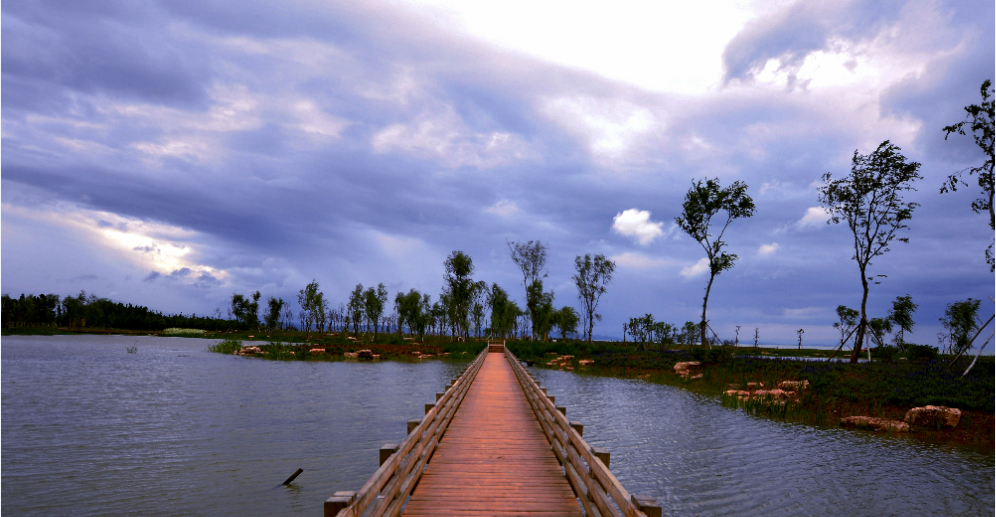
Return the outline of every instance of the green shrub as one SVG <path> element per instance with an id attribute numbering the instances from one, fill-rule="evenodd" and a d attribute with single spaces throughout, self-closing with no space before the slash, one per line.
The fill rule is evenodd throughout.
<path id="1" fill-rule="evenodd" d="M 908 357 L 910 361 L 932 361 L 937 359 L 938 353 L 937 348 L 928 345 L 906 344 L 906 346 L 908 353 Z"/>
<path id="2" fill-rule="evenodd" d="M 231 354 L 241 349 L 243 343 L 239 340 L 229 338 L 231 339 L 226 339 L 213 345 L 208 346 L 208 351 L 225 354 Z"/>
<path id="3" fill-rule="evenodd" d="M 899 352 L 899 348 L 888 346 L 881 346 L 874 349 L 873 358 L 883 362 L 890 363 L 894 361 Z"/>

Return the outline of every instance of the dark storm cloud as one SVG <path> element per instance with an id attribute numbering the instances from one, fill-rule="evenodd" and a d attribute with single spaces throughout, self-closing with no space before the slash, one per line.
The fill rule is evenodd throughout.
<path id="1" fill-rule="evenodd" d="M 5 107 L 38 107 L 47 101 L 42 97 L 31 97 L 29 91 L 39 87 L 53 94 L 61 87 L 65 104 L 72 102 L 64 96 L 70 92 L 114 96 L 126 96 L 163 104 L 196 105 L 205 99 L 204 86 L 210 81 L 209 66 L 190 48 L 185 48 L 170 37 L 160 11 L 149 5 L 130 2 L 7 2 L 3 7 L 5 44 L 2 51 L 4 83 L 10 76 L 16 83 L 15 93 L 23 94 L 12 99 L 25 103 L 10 106 L 5 95 Z"/>
<path id="2" fill-rule="evenodd" d="M 736 223 L 727 240 L 742 261 L 716 283 L 716 326 L 752 322 L 823 325 L 838 303 L 856 304 L 847 232 L 841 227 L 801 227 L 796 223 L 817 200 L 813 183 L 823 172 L 847 173 L 850 153 L 862 143 L 862 122 L 829 118 L 824 105 L 779 92 L 735 88 L 775 57 L 791 72 L 810 54 L 837 38 L 864 41 L 895 20 L 904 3 L 800 4 L 749 24 L 726 48 L 726 91 L 694 98 L 642 91 L 598 77 L 485 46 L 466 37 L 443 33 L 425 19 L 382 5 L 357 6 L 322 3 L 221 2 L 8 4 L 3 6 L 3 184 L 4 205 L 42 208 L 66 205 L 189 230 L 190 265 L 137 269 L 134 285 L 121 280 L 118 292 L 170 297 L 175 310 L 202 310 L 225 305 L 232 292 L 262 291 L 289 299 L 313 277 L 335 301 L 358 282 L 438 292 L 445 255 L 462 249 L 474 257 L 480 279 L 498 282 L 521 298 L 518 274 L 507 258 L 506 240 L 540 239 L 550 245 L 549 281 L 561 306 L 575 301 L 569 282 L 574 255 L 636 253 L 663 265 L 656 268 L 621 267 L 604 307 L 609 335 L 628 317 L 650 311 L 672 322 L 693 318 L 700 307 L 703 277 L 685 279 L 679 272 L 702 258 L 697 243 L 676 233 L 643 246 L 611 231 L 612 217 L 629 207 L 648 211 L 668 229 L 693 178 L 747 181 L 759 208 L 754 218 Z M 966 146 L 921 136 L 960 119 L 960 107 L 977 96 L 977 75 L 992 69 L 992 26 L 966 24 L 979 32 L 975 45 L 926 65 L 937 80 L 900 83 L 882 94 L 884 108 L 923 123 L 917 144 L 908 150 L 936 181 L 962 159 L 942 145 Z M 963 201 L 922 188 L 923 221 L 908 245 L 877 265 L 891 272 L 874 304 L 914 291 L 932 297 L 934 308 L 979 277 L 963 270 L 937 281 L 923 278 L 917 267 L 944 268 L 949 258 L 939 251 L 960 240 L 978 239 L 952 213 Z M 110 218 L 95 227 L 128 231 L 127 225 Z M 759 245 L 778 243 L 775 254 L 760 256 Z M 142 244 L 127 251 L 152 256 L 153 246 Z M 968 97 L 948 96 L 969 82 Z M 939 230 L 932 218 L 960 228 Z"/>

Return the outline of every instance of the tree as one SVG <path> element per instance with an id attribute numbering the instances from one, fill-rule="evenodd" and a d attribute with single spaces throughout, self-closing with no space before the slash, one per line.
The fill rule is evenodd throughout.
<path id="1" fill-rule="evenodd" d="M 568 306 L 564 306 L 553 313 L 552 319 L 552 325 L 559 331 L 562 340 L 566 340 L 571 335 L 576 334 L 580 318 L 577 312 L 573 307 Z"/>
<path id="2" fill-rule="evenodd" d="M 594 321 L 602 319 L 601 315 L 595 312 L 601 296 L 606 292 L 606 286 L 611 280 L 616 264 L 601 254 L 596 255 L 593 260 L 590 254 L 586 254 L 583 259 L 577 255 L 575 259 L 575 266 L 576 274 L 572 276 L 578 291 L 578 295 L 582 309 L 583 327 L 587 343 L 591 344 Z"/>
<path id="3" fill-rule="evenodd" d="M 354 337 L 358 337 L 359 329 L 359 325 L 363 318 L 365 307 L 365 298 L 362 284 L 358 283 L 350 294 L 347 308 L 349 316 L 353 326 Z"/>
<path id="4" fill-rule="evenodd" d="M 515 302 L 509 299 L 507 292 L 495 283 L 493 283 L 487 297 L 487 303 L 491 313 L 491 318 L 489 330 L 489 334 L 493 337 L 505 338 L 513 334 L 516 324 L 516 320 L 523 314 L 521 310 Z"/>
<path id="5" fill-rule="evenodd" d="M 320 332 L 322 331 L 326 320 L 326 315 L 327 303 L 322 292 L 320 291 L 318 282 L 314 279 L 307 286 L 298 293 L 298 302 L 301 309 L 299 316 L 302 326 L 301 330 L 309 334 L 313 327 Z"/>
<path id="6" fill-rule="evenodd" d="M 973 201 L 971 206 L 974 212 L 988 211 L 990 216 L 990 229 L 996 231 L 996 213 L 994 209 L 994 116 L 995 113 L 992 83 L 987 78 L 980 87 L 982 99 L 981 105 L 970 105 L 963 108 L 967 115 L 964 121 L 943 128 L 945 140 L 953 133 L 966 136 L 965 125 L 969 126 L 976 144 L 985 154 L 987 159 L 981 166 L 968 168 L 950 175 L 940 190 L 940 193 L 955 192 L 959 185 L 968 186 L 960 176 L 967 170 L 969 175 L 977 174 L 978 184 L 982 191 L 982 197 Z M 990 244 L 986 251 L 986 260 L 992 271 L 996 271 L 996 258 L 994 258 L 994 245 Z"/>
<path id="7" fill-rule="evenodd" d="M 377 340 L 378 330 L 378 325 L 388 299 L 388 293 L 384 285 L 380 283 L 375 290 L 372 286 L 363 293 L 363 300 L 364 314 L 367 321 L 368 328 L 372 324 L 374 331 L 374 339 Z"/>
<path id="8" fill-rule="evenodd" d="M 471 314 L 474 303 L 479 293 L 488 288 L 484 282 L 474 282 L 471 276 L 475 269 L 471 257 L 461 251 L 453 251 L 444 263 L 445 273 L 444 278 L 446 291 L 448 295 L 448 316 L 452 326 L 465 338 L 469 336 Z"/>
<path id="9" fill-rule="evenodd" d="M 728 244 L 721 239 L 732 220 L 752 217 L 755 208 L 752 198 L 746 193 L 748 186 L 738 180 L 726 188 L 721 188 L 718 179 L 709 179 L 695 181 L 685 196 L 682 215 L 674 219 L 677 225 L 700 244 L 706 252 L 709 263 L 710 278 L 705 290 L 700 331 L 701 342 L 703 346 L 708 344 L 706 329 L 708 325 L 706 313 L 709 296 L 715 277 L 721 273 L 732 268 L 738 256 L 722 250 Z M 713 239 L 710 230 L 712 219 L 721 211 L 726 212 L 726 218 L 718 235 Z"/>
<path id="10" fill-rule="evenodd" d="M 645 350 L 647 342 L 654 342 L 655 321 L 653 316 L 649 313 L 639 317 L 631 318 L 624 329 L 632 336 L 634 341 L 637 345 L 637 350 Z"/>
<path id="11" fill-rule="evenodd" d="M 415 336 L 417 336 L 419 341 L 423 340 L 425 332 L 429 324 L 429 310 L 431 306 L 429 295 L 423 295 L 413 288 L 407 294 L 401 293 L 397 294 L 395 300 L 395 309 L 399 316 L 399 320 L 408 326 L 410 332 Z"/>
<path id="12" fill-rule="evenodd" d="M 848 339 L 852 333 L 858 321 L 859 311 L 847 307 L 843 305 L 838 305 L 836 312 L 840 321 L 834 323 L 833 327 L 839 330 L 841 334 L 841 340 L 839 348 L 842 348 L 844 344 Z"/>
<path id="13" fill-rule="evenodd" d="M 867 276 L 867 270 L 873 258 L 888 253 L 891 240 L 897 239 L 901 242 L 908 242 L 908 238 L 896 237 L 897 231 L 908 228 L 905 222 L 911 219 L 913 211 L 920 204 L 913 202 L 904 202 L 901 195 L 905 191 L 916 191 L 911 182 L 922 177 L 918 174 L 919 163 L 906 161 L 899 148 L 885 140 L 872 154 L 865 156 L 855 150 L 852 160 L 852 170 L 850 176 L 834 180 L 829 172 L 822 176 L 824 184 L 819 190 L 819 200 L 830 216 L 828 224 L 837 224 L 845 220 L 853 235 L 854 259 L 858 264 L 863 292 L 860 310 L 860 315 L 851 362 L 857 362 L 868 326 L 867 303 L 870 280 L 878 284 L 874 277 Z"/>
<path id="14" fill-rule="evenodd" d="M 945 311 L 945 316 L 939 320 L 946 332 L 938 333 L 938 340 L 942 347 L 947 353 L 959 355 L 968 349 L 971 343 L 970 339 L 975 330 L 979 328 L 981 322 L 977 321 L 977 317 L 980 301 L 970 298 L 964 301 L 955 302 L 948 305 Z"/>
<path id="15" fill-rule="evenodd" d="M 523 286 L 526 292 L 526 304 L 532 324 L 532 336 L 537 335 L 536 324 L 537 318 L 536 312 L 539 308 L 538 301 L 534 296 L 543 294 L 541 279 L 547 276 L 542 270 L 545 266 L 547 248 L 539 241 L 530 240 L 526 243 L 507 241 L 513 262 L 519 267 L 523 275 Z M 540 282 L 540 289 L 531 289 L 535 282 Z"/>
<path id="16" fill-rule="evenodd" d="M 262 295 L 257 291 L 248 298 L 240 294 L 233 294 L 231 305 L 232 312 L 236 319 L 245 329 L 250 330 L 257 329 L 259 324 L 258 311 L 258 301 Z"/>
<path id="17" fill-rule="evenodd" d="M 897 297 L 888 315 L 888 319 L 898 327 L 894 341 L 897 347 L 901 350 L 905 351 L 904 333 L 913 331 L 915 324 L 911 316 L 918 306 L 913 302 L 910 295 Z"/>
<path id="18" fill-rule="evenodd" d="M 554 310 L 553 306 L 554 292 L 543 292 L 543 285 L 541 280 L 536 280 L 530 286 L 528 290 L 529 295 L 526 299 L 532 304 L 527 307 L 531 315 L 532 329 L 534 336 L 538 336 L 545 342 L 549 333 L 553 326 L 552 318 Z"/>
<path id="19" fill-rule="evenodd" d="M 270 296 L 267 303 L 268 309 L 264 318 L 265 322 L 266 328 L 271 331 L 278 328 L 280 324 L 280 319 L 282 315 L 283 309 L 286 303 L 282 298 L 278 298 Z"/>

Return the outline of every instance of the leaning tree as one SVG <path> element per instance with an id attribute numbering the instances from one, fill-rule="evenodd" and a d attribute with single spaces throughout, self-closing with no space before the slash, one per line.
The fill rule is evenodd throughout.
<path id="1" fill-rule="evenodd" d="M 700 328 L 701 342 L 703 346 L 708 345 L 707 332 L 708 322 L 706 314 L 709 296 L 715 277 L 734 266 L 738 256 L 724 251 L 727 243 L 722 240 L 725 232 L 733 220 L 752 217 L 755 207 L 753 201 L 746 191 L 748 186 L 738 180 L 726 188 L 721 188 L 718 179 L 708 179 L 694 182 L 685 197 L 682 215 L 675 220 L 679 227 L 697 241 L 705 250 L 709 263 L 710 278 L 705 290 Z M 711 234 L 712 220 L 721 210 L 727 215 L 717 236 Z"/>
<path id="2" fill-rule="evenodd" d="M 981 84 L 982 105 L 970 105 L 963 108 L 967 114 L 966 120 L 943 128 L 945 139 L 953 133 L 964 135 L 966 125 L 971 129 L 976 145 L 986 154 L 986 161 L 980 166 L 968 168 L 948 176 L 940 191 L 943 193 L 956 191 L 959 185 L 968 186 L 961 177 L 962 173 L 976 174 L 982 197 L 972 201 L 971 207 L 976 213 L 989 212 L 991 229 L 996 231 L 996 212 L 994 212 L 994 146 L 994 111 L 995 113 L 992 85 L 989 79 Z M 986 259 L 992 271 L 996 271 L 996 261 L 993 244 L 990 244 L 986 251 Z"/>
<path id="3" fill-rule="evenodd" d="M 853 235 L 854 259 L 858 264 L 863 292 L 860 308 L 860 315 L 851 362 L 857 362 L 869 324 L 866 309 L 870 283 L 881 283 L 874 278 L 886 275 L 868 276 L 868 268 L 874 258 L 890 251 L 889 245 L 893 239 L 908 243 L 908 238 L 895 236 L 899 230 L 908 229 L 905 222 L 911 219 L 913 210 L 920 204 L 913 202 L 905 202 L 902 197 L 903 191 L 915 191 L 912 185 L 913 181 L 922 178 L 918 173 L 919 163 L 906 161 L 899 148 L 885 140 L 871 155 L 860 155 L 856 149 L 852 159 L 851 175 L 835 180 L 828 171 L 822 178 L 824 183 L 819 190 L 819 200 L 830 216 L 827 224 L 837 224 L 845 220 Z"/>

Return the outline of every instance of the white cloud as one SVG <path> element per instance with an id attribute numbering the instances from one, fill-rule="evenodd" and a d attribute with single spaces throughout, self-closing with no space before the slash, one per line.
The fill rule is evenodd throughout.
<path id="1" fill-rule="evenodd" d="M 480 168 L 491 168 L 508 162 L 537 158 L 524 140 L 517 136 L 506 132 L 477 133 L 471 129 L 450 105 L 434 111 L 425 111 L 407 123 L 397 123 L 389 125 L 374 135 L 371 141 L 372 149 L 378 153 L 398 152 L 420 158 L 440 160 L 448 167 L 474 166 Z"/>
<path id="2" fill-rule="evenodd" d="M 198 262 L 198 233 L 185 228 L 123 216 L 110 212 L 84 209 L 69 205 L 40 208 L 30 208 L 4 203 L 3 212 L 60 227 L 68 228 L 83 236 L 86 240 L 139 267 L 151 271 L 154 276 L 168 276 L 191 283 L 210 278 L 212 282 L 223 281 L 229 277 L 229 273 Z"/>
<path id="3" fill-rule="evenodd" d="M 486 209 L 487 212 L 504 217 L 508 217 L 519 212 L 519 208 L 515 202 L 506 199 L 502 199 Z"/>
<path id="4" fill-rule="evenodd" d="M 786 318 L 801 319 L 810 318 L 823 315 L 828 312 L 826 307 L 819 307 L 812 306 L 808 307 L 793 309 L 783 308 L 783 316 L 788 317 Z"/>
<path id="5" fill-rule="evenodd" d="M 605 166 L 617 167 L 620 161 L 631 161 L 633 157 L 629 151 L 645 139 L 659 132 L 664 124 L 651 110 L 623 99 L 602 99 L 589 96 L 565 96 L 546 100 L 540 108 L 545 114 L 568 130 L 576 133 L 586 142 L 591 154 Z"/>
<path id="6" fill-rule="evenodd" d="M 827 222 L 830 217 L 824 208 L 820 207 L 809 207 L 803 217 L 796 223 L 796 227 L 800 229 L 810 226 L 814 226 L 819 227 Z"/>
<path id="7" fill-rule="evenodd" d="M 650 220 L 651 212 L 646 210 L 629 209 L 617 214 L 613 220 L 613 230 L 622 235 L 636 238 L 640 245 L 646 245 L 652 242 L 656 238 L 666 234 L 662 229 L 663 222 L 654 222 Z"/>
<path id="8" fill-rule="evenodd" d="M 768 9 L 769 2 L 752 5 L 739 0 L 722 0 L 707 2 L 647 2 L 643 0 L 623 0 L 614 2 L 610 10 L 601 4 L 560 0 L 510 0 L 503 2 L 470 2 L 458 0 L 403 0 L 414 10 L 424 13 L 436 23 L 448 25 L 499 47 L 525 53 L 547 62 L 594 72 L 611 80 L 622 81 L 644 89 L 698 95 L 718 86 L 722 76 L 722 54 L 728 42 L 757 11 Z M 674 52 L 661 52 L 670 48 L 682 50 Z M 687 43 L 694 34 L 695 45 Z"/>
<path id="9" fill-rule="evenodd" d="M 758 254 L 762 256 L 768 256 L 774 254 L 780 247 L 778 243 L 774 242 L 775 243 L 761 245 L 758 250 Z"/>
<path id="10" fill-rule="evenodd" d="M 658 268 L 674 264 L 673 262 L 663 259 L 649 257 L 640 253 L 632 252 L 626 252 L 621 254 L 610 257 L 612 261 L 621 267 L 631 269 L 647 269 Z"/>
<path id="11" fill-rule="evenodd" d="M 702 258 L 693 265 L 682 268 L 680 273 L 683 277 L 690 278 L 697 276 L 709 271 L 709 258 Z"/>

